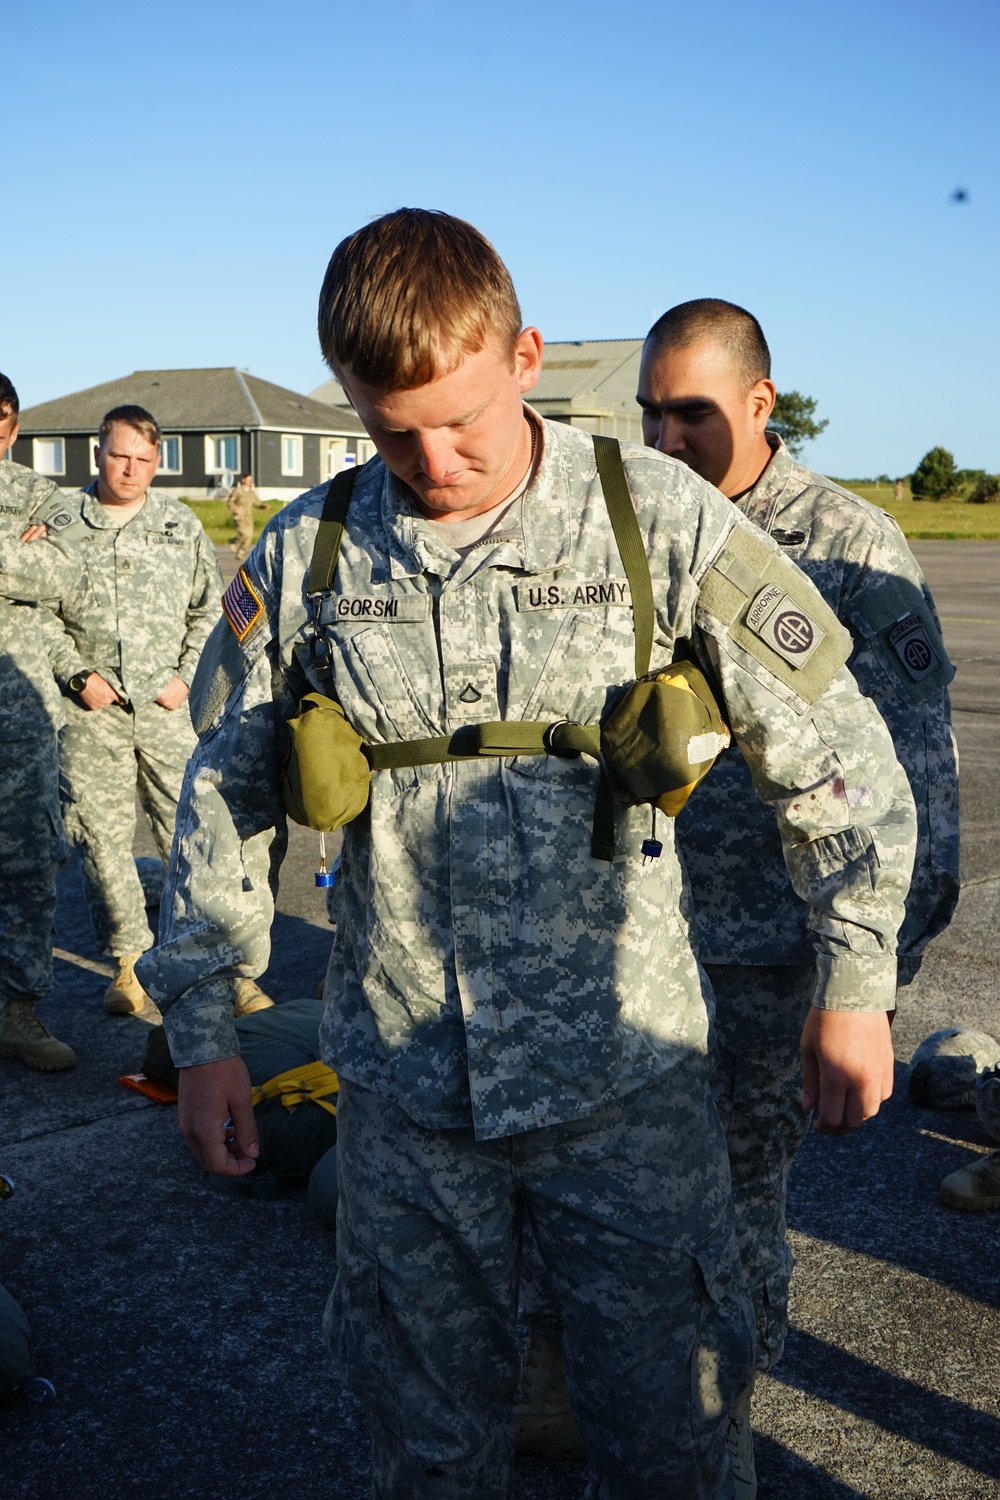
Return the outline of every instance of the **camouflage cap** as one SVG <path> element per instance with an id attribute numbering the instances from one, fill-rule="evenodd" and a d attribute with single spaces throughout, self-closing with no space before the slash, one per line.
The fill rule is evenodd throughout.
<path id="1" fill-rule="evenodd" d="M 981 1070 L 1000 1064 L 1000 1042 L 984 1033 L 956 1028 L 949 1028 L 935 1032 L 924 1040 L 912 1055 L 909 1083 L 909 1098 L 920 1107 L 949 1110 L 975 1107 L 977 1078 Z"/>

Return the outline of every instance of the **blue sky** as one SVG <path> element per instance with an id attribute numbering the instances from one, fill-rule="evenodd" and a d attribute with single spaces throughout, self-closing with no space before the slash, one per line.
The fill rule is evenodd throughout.
<path id="1" fill-rule="evenodd" d="M 526 316 L 550 339 L 641 336 L 664 308 L 695 295 L 723 296 L 751 308 L 765 326 L 779 387 L 813 394 L 830 427 L 807 451 L 809 462 L 837 476 L 907 473 L 931 445 L 949 446 L 961 466 L 1000 470 L 997 394 L 1000 345 L 1000 92 L 996 85 L 1000 15 L 998 0 L 746 4 L 744 0 L 625 7 L 581 1 L 392 0 L 365 6 L 307 0 L 176 3 L 168 7 L 38 0 L 5 20 L 0 70 L 7 128 L 1 362 L 26 406 L 142 368 L 233 365 L 307 392 L 326 376 L 315 337 L 315 299 L 333 245 L 375 214 L 404 203 L 446 209 L 472 220 L 492 239 L 512 270 Z"/>

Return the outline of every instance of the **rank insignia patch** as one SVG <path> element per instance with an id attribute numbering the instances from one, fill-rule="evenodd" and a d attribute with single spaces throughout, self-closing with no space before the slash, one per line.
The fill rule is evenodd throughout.
<path id="1" fill-rule="evenodd" d="M 223 596 L 222 603 L 223 611 L 239 641 L 244 640 L 263 612 L 263 603 L 251 584 L 245 569 L 241 568 Z"/>
<path id="2" fill-rule="evenodd" d="M 902 618 L 888 631 L 888 639 L 912 681 L 920 681 L 940 666 L 940 658 L 930 641 L 924 624 L 919 616 L 911 614 Z"/>
<path id="3" fill-rule="evenodd" d="M 761 589 L 752 602 L 745 619 L 746 626 L 774 651 L 797 670 L 804 667 L 826 636 L 826 631 L 804 610 L 799 606 L 778 585 L 770 584 Z"/>

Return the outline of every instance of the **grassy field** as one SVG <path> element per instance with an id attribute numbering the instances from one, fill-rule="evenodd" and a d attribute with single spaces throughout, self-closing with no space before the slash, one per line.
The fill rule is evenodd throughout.
<path id="1" fill-rule="evenodd" d="M 970 505 L 961 500 L 931 501 L 914 501 L 908 487 L 904 485 L 904 499 L 900 505 L 893 502 L 893 485 L 841 479 L 836 481 L 893 515 L 907 537 L 913 539 L 1000 539 L 1000 503 Z M 219 547 L 227 546 L 235 537 L 235 524 L 224 501 L 187 502 L 199 518 L 214 543 Z M 268 519 L 282 507 L 283 501 L 269 502 L 267 510 L 254 510 L 254 535 L 256 539 Z"/>
<path id="2" fill-rule="evenodd" d="M 236 533 L 235 521 L 229 512 L 225 500 L 190 501 L 184 498 L 184 503 L 188 505 L 198 517 L 216 547 L 223 547 L 234 541 Z M 269 519 L 284 506 L 282 501 L 268 502 L 266 510 L 255 509 L 253 513 L 255 541 Z"/>
<path id="3" fill-rule="evenodd" d="M 837 482 L 890 513 L 909 539 L 1000 539 L 1000 503 L 970 504 L 955 498 L 942 501 L 914 501 L 908 485 L 904 484 L 904 500 L 899 504 L 893 503 L 894 486 L 839 478 Z"/>

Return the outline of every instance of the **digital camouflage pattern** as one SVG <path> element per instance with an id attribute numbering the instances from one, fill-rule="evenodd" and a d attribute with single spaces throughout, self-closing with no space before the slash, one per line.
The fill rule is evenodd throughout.
<path id="1" fill-rule="evenodd" d="M 513 1402 L 519 1374 L 516 1329 L 521 1192 L 530 1203 L 535 1242 L 564 1322 L 567 1385 L 596 1470 L 616 1478 L 604 1494 L 623 1500 L 727 1495 L 724 1416 L 752 1368 L 752 1334 L 732 1228 L 724 1140 L 706 1091 L 707 1058 L 692 1053 L 663 1081 L 586 1119 L 483 1143 L 471 1130 L 425 1131 L 402 1110 L 356 1085 L 342 1085 L 338 1111 L 339 1183 L 338 1280 L 327 1311 L 326 1332 L 337 1371 L 366 1405 L 374 1436 L 375 1495 L 421 1500 L 507 1500 L 513 1451 Z"/>
<path id="2" fill-rule="evenodd" d="M 616 861 L 593 862 L 588 851 L 597 777 L 593 762 L 524 756 L 378 772 L 369 809 L 348 828 L 343 848 L 336 946 L 327 985 L 326 1050 L 342 1075 L 393 1099 L 428 1127 L 474 1124 L 480 1139 L 578 1118 L 670 1071 L 686 1048 L 705 1049 L 708 1028 L 704 981 L 691 950 L 688 902 L 667 819 L 660 819 L 664 856 L 644 863 L 639 848 L 650 827 L 649 809 L 618 807 Z M 546 422 L 544 457 L 514 533 L 504 530 L 460 560 L 434 526 L 415 517 L 400 487 L 377 460 L 360 471 L 332 595 L 322 605 L 322 628 L 331 653 L 332 689 L 362 737 L 376 743 L 439 734 L 490 718 L 598 720 L 635 671 L 631 609 L 586 584 L 623 575 L 587 435 Z M 913 805 L 881 719 L 841 670 L 811 705 L 775 677 L 730 631 L 700 605 L 699 595 L 741 517 L 686 468 L 640 448 L 625 447 L 626 466 L 658 598 L 653 665 L 686 642 L 720 677 L 731 723 L 781 824 L 791 876 L 813 910 L 821 960 L 815 1003 L 856 1009 L 885 1009 L 894 990 L 894 943 L 912 859 Z M 304 585 L 325 488 L 320 486 L 273 518 L 227 597 L 227 612 L 208 646 L 191 707 L 203 738 L 188 770 L 182 822 L 164 900 L 164 940 L 140 970 L 165 1013 L 175 1059 L 186 1066 L 234 1054 L 233 1022 L 214 986 L 238 974 L 259 975 L 266 968 L 275 866 L 283 851 L 284 821 L 278 779 L 281 727 L 303 691 L 324 684 L 312 657 Z M 837 630 L 804 578 L 766 546 L 789 591 Z M 573 584 L 580 598 L 565 607 L 533 608 L 531 591 L 551 577 Z"/>
<path id="3" fill-rule="evenodd" d="M 195 742 L 187 703 L 170 712 L 153 702 L 176 674 L 190 685 L 202 647 L 219 615 L 221 581 L 214 549 L 195 514 L 179 502 L 152 489 L 140 511 L 123 526 L 114 525 L 112 510 L 99 502 L 95 485 L 74 498 L 84 529 L 76 550 L 80 570 L 58 603 L 59 639 L 53 651 L 55 673 L 64 690 L 73 675 L 95 670 L 124 697 L 127 703 L 90 712 L 68 698 L 61 754 L 61 789 L 66 831 L 83 852 L 85 888 L 96 937 L 103 950 L 117 956 L 141 952 L 152 943 L 141 886 L 132 855 L 136 789 L 162 859 L 168 859 L 176 810 L 186 762 Z"/>
<path id="4" fill-rule="evenodd" d="M 901 982 L 911 979 L 926 944 L 947 926 L 957 902 L 959 838 L 957 758 L 947 686 L 955 674 L 943 644 L 935 606 L 921 570 L 893 518 L 795 461 L 781 441 L 769 433 L 778 447 L 757 485 L 734 504 L 805 572 L 853 638 L 849 666 L 863 693 L 876 704 L 889 729 L 913 791 L 918 821 L 917 852 L 899 945 Z M 701 958 L 710 963 L 781 964 L 812 962 L 815 940 L 807 906 L 788 885 L 775 820 L 755 796 L 749 768 L 735 746 L 722 759 L 679 817 L 676 830 L 695 896 Z"/>
<path id="5" fill-rule="evenodd" d="M 52 990 L 52 937 L 56 900 L 55 879 L 65 854 L 57 791 L 57 732 L 63 720 L 62 699 L 52 675 L 49 651 L 55 638 L 53 617 L 37 600 L 55 597 L 73 573 L 65 558 L 47 542 L 24 544 L 18 539 L 31 522 L 62 504 L 61 492 L 50 480 L 7 459 L 0 462 L 0 1001 L 41 999 Z"/>
<path id="6" fill-rule="evenodd" d="M 780 1356 L 787 1328 L 788 1281 L 792 1263 L 785 1236 L 784 1203 L 787 1172 L 809 1122 L 797 1102 L 802 1085 L 798 1038 L 808 1006 L 808 984 L 816 943 L 808 907 L 789 886 L 776 822 L 755 795 L 750 767 L 735 748 L 727 752 L 678 819 L 677 836 L 692 884 L 702 960 L 708 964 L 716 993 L 718 1065 L 712 1087 L 727 1133 L 740 1244 L 757 1312 L 759 1368 L 770 1368 Z M 910 782 L 917 811 L 917 850 L 899 945 L 899 981 L 906 984 L 916 971 L 925 945 L 950 922 L 959 895 L 959 832 L 957 759 L 947 686 L 953 676 L 927 582 L 894 521 L 882 511 L 796 462 L 780 440 L 769 433 L 775 455 L 756 486 L 734 504 L 804 570 L 852 636 L 850 667 L 863 693 L 880 709 Z"/>
<path id="7" fill-rule="evenodd" d="M 650 810 L 617 805 L 615 861 L 593 861 L 589 848 L 598 774 L 592 761 L 520 756 L 377 772 L 368 809 L 345 831 L 322 1041 L 326 1057 L 380 1121 L 407 1118 L 407 1134 L 379 1152 L 389 1193 L 371 1187 L 372 1135 L 341 1123 L 340 1293 L 386 1271 L 394 1303 L 405 1298 L 405 1243 L 431 1229 L 417 1207 L 421 1191 L 461 1212 L 479 1173 L 498 1208 L 461 1279 L 454 1255 L 429 1236 L 417 1301 L 405 1312 L 418 1352 L 399 1374 L 400 1407 L 422 1408 L 427 1447 L 400 1410 L 385 1429 L 374 1390 L 388 1335 L 369 1302 L 352 1312 L 343 1364 L 373 1410 L 377 1495 L 407 1493 L 414 1457 L 430 1457 L 445 1495 L 491 1493 L 453 1401 L 435 1418 L 435 1402 L 456 1367 L 490 1454 L 505 1462 L 514 1378 L 512 1275 L 516 1244 L 508 1197 L 489 1164 L 526 1160 L 540 1134 L 574 1144 L 548 1181 L 522 1182 L 566 1323 L 571 1389 L 580 1390 L 603 1495 L 632 1497 L 644 1465 L 680 1461 L 661 1390 L 613 1438 L 596 1375 L 580 1370 L 587 1337 L 600 1322 L 602 1352 L 634 1332 L 637 1308 L 684 1341 L 716 1275 L 731 1277 L 736 1262 L 721 1140 L 706 1090 L 710 992 L 691 946 L 690 902 L 668 820 L 658 820 L 663 856 L 643 862 Z M 539 474 L 501 527 L 461 558 L 377 459 L 358 473 L 332 593 L 316 603 L 326 657 L 316 651 L 304 589 L 326 486 L 308 493 L 273 519 L 229 591 L 191 694 L 200 743 L 189 764 L 155 950 L 136 965 L 142 983 L 161 1007 L 175 1062 L 186 1067 L 235 1054 L 231 994 L 236 978 L 263 973 L 285 829 L 278 770 L 284 724 L 307 689 L 332 691 L 364 740 L 395 743 L 490 719 L 598 721 L 634 676 L 634 639 L 626 583 L 587 434 L 545 422 Z M 843 668 L 850 643 L 806 580 L 713 489 L 673 460 L 629 445 L 623 453 L 658 603 L 652 666 L 687 648 L 722 682 L 729 719 L 780 822 L 790 873 L 812 913 L 821 955 L 815 1002 L 877 1011 L 892 1002 L 895 932 L 902 915 L 916 829 L 911 797 L 882 721 Z M 726 1461 L 720 1441 L 733 1382 L 749 1367 L 745 1330 L 729 1355 L 710 1349 L 696 1359 L 699 1439 L 711 1493 L 722 1493 Z M 804 673 L 765 638 L 778 596 L 813 642 L 828 641 L 825 677 Z M 699 1122 L 701 1140 L 679 1145 L 647 1202 L 636 1186 L 644 1129 L 669 1134 L 686 1117 Z M 610 1111 L 640 1109 L 640 1096 L 654 1113 L 616 1159 L 601 1128 Z M 660 1239 L 685 1250 L 653 1294 L 647 1208 Z M 441 1310 L 457 1297 L 479 1350 L 441 1336 Z M 405 1172 L 412 1210 L 402 1227 L 376 1221 Z M 582 1186 L 585 1158 L 597 1151 L 605 1164 L 606 1188 L 591 1197 Z M 619 1237 L 601 1274 L 606 1217 L 615 1218 Z M 446 1158 L 455 1131 L 464 1138 L 463 1176 Z M 585 1276 L 600 1288 L 601 1308 L 583 1309 Z M 694 1285 L 689 1250 L 704 1239 L 707 1255 Z M 760 608 L 761 569 L 768 572 L 769 608 Z M 683 1224 L 663 1207 L 674 1193 Z M 637 1431 L 655 1405 L 653 1432 Z"/>

